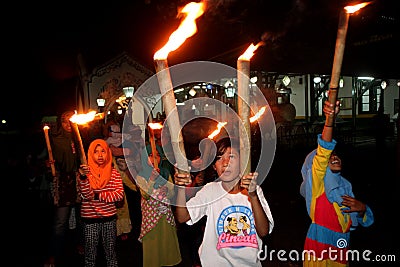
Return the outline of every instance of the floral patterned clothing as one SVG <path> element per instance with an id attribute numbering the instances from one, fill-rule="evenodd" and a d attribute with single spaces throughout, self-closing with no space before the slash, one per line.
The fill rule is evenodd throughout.
<path id="1" fill-rule="evenodd" d="M 174 195 L 173 183 L 168 183 L 165 185 L 156 189 L 153 187 L 155 183 L 151 181 L 147 181 L 142 177 L 138 175 L 137 177 L 137 181 L 141 190 L 142 195 L 141 202 L 142 218 L 141 231 L 139 237 L 139 241 L 142 241 L 143 237 L 155 227 L 162 217 L 165 217 L 166 220 L 174 229 L 176 225 L 169 199 Z M 162 187 L 167 187 L 168 189 L 167 193 L 162 193 Z M 172 181 L 171 176 L 169 180 Z"/>

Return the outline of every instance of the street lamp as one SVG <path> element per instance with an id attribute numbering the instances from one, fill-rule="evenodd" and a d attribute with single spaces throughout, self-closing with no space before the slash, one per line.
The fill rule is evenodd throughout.
<path id="1" fill-rule="evenodd" d="M 189 90 L 189 94 L 193 97 L 195 96 L 197 92 L 196 91 L 194 88 L 192 88 Z"/>
<path id="2" fill-rule="evenodd" d="M 387 85 L 387 83 L 384 79 L 381 83 L 381 87 L 382 89 L 386 89 Z"/>
<path id="3" fill-rule="evenodd" d="M 99 109 L 100 109 L 101 112 L 103 108 L 104 108 L 106 100 L 103 98 L 100 97 L 96 99 L 97 104 Z"/>
<path id="4" fill-rule="evenodd" d="M 132 86 L 126 86 L 128 87 L 124 87 L 123 90 L 124 93 L 127 98 L 132 98 L 134 93 L 134 87 Z"/>
<path id="5" fill-rule="evenodd" d="M 230 81 L 228 81 L 224 84 L 226 97 L 230 98 L 234 97 L 235 93 L 235 91 L 234 84 Z"/>
<path id="6" fill-rule="evenodd" d="M 125 110 L 128 108 L 129 102 L 133 96 L 134 92 L 134 87 L 132 86 L 127 86 L 122 88 L 124 95 L 121 95 L 119 98 L 115 100 L 118 105 L 118 111 L 117 109 L 118 114 L 122 114 L 123 112 L 123 110 Z"/>
<path id="7" fill-rule="evenodd" d="M 228 87 L 226 88 L 225 89 L 225 93 L 228 98 L 230 98 L 234 97 L 235 93 L 235 88 L 233 87 Z"/>

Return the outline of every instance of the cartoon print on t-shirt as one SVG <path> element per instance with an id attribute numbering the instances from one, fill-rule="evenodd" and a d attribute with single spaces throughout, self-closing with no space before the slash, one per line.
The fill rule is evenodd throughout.
<path id="1" fill-rule="evenodd" d="M 247 217 L 244 215 L 239 217 L 239 222 L 242 223 L 243 226 L 241 230 L 244 236 L 245 235 L 249 235 L 250 227 L 250 226 L 247 222 Z"/>
<path id="2" fill-rule="evenodd" d="M 217 249 L 226 248 L 234 248 L 251 247 L 258 248 L 257 236 L 256 233 L 253 214 L 250 208 L 245 206 L 230 206 L 222 211 L 218 219 L 217 224 L 217 230 L 218 238 Z"/>
<path id="3" fill-rule="evenodd" d="M 228 224 L 225 228 L 227 230 L 226 233 L 230 233 L 232 235 L 238 235 L 240 231 L 240 229 L 238 227 L 237 219 L 234 217 L 229 217 L 227 218 Z"/>

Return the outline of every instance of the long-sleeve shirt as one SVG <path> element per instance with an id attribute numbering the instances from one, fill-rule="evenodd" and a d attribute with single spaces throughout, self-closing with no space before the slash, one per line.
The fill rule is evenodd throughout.
<path id="1" fill-rule="evenodd" d="M 342 210 L 347 208 L 342 205 L 342 201 L 341 197 L 345 194 L 354 196 L 349 182 L 339 174 L 336 175 L 331 172 L 328 165 L 330 156 L 336 144 L 335 139 L 330 142 L 326 142 L 318 134 L 318 147 L 308 155 L 302 168 L 303 182 L 300 189 L 301 194 L 305 197 L 307 209 L 309 215 L 312 221 L 308 231 L 304 246 L 304 250 L 310 253 L 315 253 L 316 260 L 312 257 L 305 256 L 303 266 L 345 266 L 349 260 L 346 257 L 350 240 L 350 230 L 354 229 L 358 224 L 367 227 L 373 223 L 374 219 L 372 211 L 367 205 L 364 217 L 358 217 L 356 212 L 346 213 Z"/>
<path id="2" fill-rule="evenodd" d="M 94 190 L 91 187 L 88 179 L 83 180 L 79 179 L 79 182 L 82 198 L 81 214 L 82 218 L 104 218 L 112 216 L 118 212 L 114 203 L 123 200 L 124 192 L 122 180 L 119 172 L 113 167 L 111 175 L 111 178 L 107 185 L 102 189 Z M 94 200 L 94 193 L 98 193 L 98 200 Z"/>

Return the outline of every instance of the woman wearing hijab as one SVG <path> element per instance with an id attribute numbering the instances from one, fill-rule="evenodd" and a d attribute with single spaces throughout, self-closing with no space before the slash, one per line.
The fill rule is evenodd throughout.
<path id="1" fill-rule="evenodd" d="M 154 158 L 151 150 L 151 146 L 147 145 L 143 150 L 141 155 L 142 169 L 138 174 L 136 178 L 137 184 L 140 188 L 141 194 L 141 201 L 142 221 L 139 239 L 142 243 L 143 251 L 143 266 L 148 267 L 171 266 L 175 265 L 181 262 L 181 257 L 174 216 L 170 204 L 170 200 L 174 195 L 174 185 L 168 170 L 162 167 L 154 168 Z M 155 154 L 155 160 L 160 164 L 162 150 L 158 145 Z"/>
<path id="2" fill-rule="evenodd" d="M 123 184 L 120 174 L 112 165 L 112 156 L 111 151 L 106 141 L 101 139 L 97 139 L 91 142 L 88 151 L 88 165 L 81 165 L 79 170 L 80 174 L 79 186 L 81 191 L 82 199 L 81 215 L 83 223 L 85 244 L 85 267 L 90 267 L 95 266 L 99 239 L 101 238 L 106 260 L 107 267 L 118 267 L 116 248 L 117 230 L 116 224 L 117 216 L 116 202 L 123 200 L 124 194 Z"/>
<path id="3" fill-rule="evenodd" d="M 74 115 L 74 111 L 66 111 L 60 116 L 60 120 L 58 121 L 59 127 L 58 131 L 52 136 L 51 140 L 53 149 L 54 161 L 48 164 L 54 164 L 56 170 L 56 174 L 53 178 L 52 182 L 53 210 L 52 235 L 48 249 L 48 257 L 45 262 L 44 266 L 53 266 L 61 263 L 66 260 L 68 247 L 67 238 L 69 231 L 69 221 L 71 216 L 75 216 L 76 220 L 77 235 L 74 239 L 74 243 L 80 251 L 81 243 L 81 227 L 79 213 L 81 199 L 78 191 L 77 180 L 79 165 L 79 159 L 80 151 L 76 141 L 73 136 L 70 118 Z"/>

